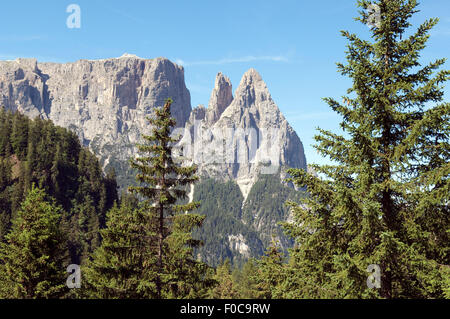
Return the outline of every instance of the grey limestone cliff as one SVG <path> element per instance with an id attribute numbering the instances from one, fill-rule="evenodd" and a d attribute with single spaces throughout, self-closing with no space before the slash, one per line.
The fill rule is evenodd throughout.
<path id="1" fill-rule="evenodd" d="M 34 59 L 22 59 L 0 62 L 0 106 L 23 113 L 31 117 L 39 116 L 46 119 L 51 119 L 55 124 L 68 128 L 77 133 L 83 144 L 88 146 L 99 156 L 103 167 L 113 166 L 120 172 L 128 172 L 128 159 L 135 154 L 135 144 L 139 142 L 141 134 L 150 132 L 145 118 L 155 106 L 162 106 L 166 98 L 170 97 L 174 100 L 172 112 L 179 126 L 183 126 L 188 119 L 191 111 L 190 94 L 185 85 L 184 78 L 184 69 L 164 58 L 144 59 L 129 55 L 119 58 L 100 60 L 82 60 L 72 63 L 39 63 Z M 122 184 L 131 179 L 123 177 L 119 179 Z"/>

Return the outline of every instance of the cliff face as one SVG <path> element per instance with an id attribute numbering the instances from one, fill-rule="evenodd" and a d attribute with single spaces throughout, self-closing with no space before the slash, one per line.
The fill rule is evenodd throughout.
<path id="1" fill-rule="evenodd" d="M 42 74 L 38 68 L 36 59 L 18 59 L 15 61 L 4 61 L 0 62 L 0 105 L 6 109 L 17 110 L 30 116 L 35 117 L 45 113 L 47 94 L 45 83 L 47 77 Z"/>
<path id="2" fill-rule="evenodd" d="M 165 99 L 170 96 L 174 100 L 172 111 L 179 127 L 185 127 L 182 152 L 190 161 L 199 165 L 201 176 L 225 180 L 232 179 L 238 183 L 245 198 L 260 173 L 275 173 L 283 166 L 306 168 L 306 162 L 301 141 L 281 113 L 271 96 L 266 85 L 256 70 L 251 69 L 245 73 L 233 97 L 231 81 L 221 73 L 217 75 L 214 88 L 207 108 L 200 106 L 191 111 L 190 95 L 185 85 L 183 68 L 163 58 L 143 59 L 128 54 L 120 58 L 91 61 L 85 60 L 65 64 L 51 63 L 39 63 L 34 59 L 22 59 L 0 62 L 0 105 L 8 109 L 17 110 L 31 117 L 39 116 L 50 119 L 56 124 L 70 129 L 76 133 L 84 145 L 88 146 L 99 156 L 104 167 L 113 166 L 120 173 L 119 180 L 123 185 L 133 179 L 126 177 L 128 170 L 128 159 L 136 153 L 134 145 L 140 141 L 141 134 L 150 132 L 144 116 L 151 114 L 154 107 L 163 105 Z"/>
<path id="3" fill-rule="evenodd" d="M 113 166 L 120 172 L 128 172 L 128 159 L 135 154 L 135 145 L 139 140 L 141 134 L 150 132 L 145 117 L 150 114 L 155 106 L 162 106 L 166 98 L 171 96 L 174 101 L 172 111 L 178 126 L 184 126 L 191 111 L 190 94 L 185 85 L 183 68 L 163 58 L 159 58 L 148 60 L 126 55 L 121 58 L 91 61 L 85 60 L 65 64 L 51 63 L 39 63 L 34 59 L 22 59 L 0 62 L 0 104 L 8 109 L 17 110 L 31 117 L 39 116 L 50 119 L 56 124 L 68 128 L 77 133 L 83 144 L 90 147 L 100 158 L 103 166 Z M 120 175 L 119 181 L 124 184 L 131 179 Z"/>
<path id="4" fill-rule="evenodd" d="M 266 85 L 257 71 L 251 68 L 243 76 L 233 98 L 231 81 L 221 73 L 217 75 L 208 108 L 200 106 L 193 110 L 184 130 L 179 129 L 184 138 L 180 143 L 180 151 L 190 164 L 194 163 L 198 165 L 200 174 L 206 182 L 197 184 L 191 194 L 194 199 L 202 201 L 201 211 L 208 216 L 198 234 L 205 244 L 199 251 L 201 258 L 213 265 L 227 258 L 238 264 L 249 257 L 259 257 L 270 244 L 273 235 L 278 239 L 283 248 L 288 248 L 293 244 L 292 240 L 286 237 L 278 223 L 289 220 L 290 213 L 284 202 L 289 200 L 298 201 L 302 194 L 283 183 L 286 167 L 306 168 L 306 161 L 302 143 L 273 100 Z M 235 191 L 227 181 L 235 182 L 243 197 L 238 198 Z M 212 178 L 216 181 L 212 184 L 207 178 Z"/>
<path id="5" fill-rule="evenodd" d="M 211 95 L 206 116 L 206 120 L 209 125 L 213 125 L 220 119 L 221 115 L 225 110 L 229 106 L 233 100 L 232 89 L 232 85 L 230 80 L 225 76 L 221 73 L 218 73 L 215 81 L 215 85 Z"/>

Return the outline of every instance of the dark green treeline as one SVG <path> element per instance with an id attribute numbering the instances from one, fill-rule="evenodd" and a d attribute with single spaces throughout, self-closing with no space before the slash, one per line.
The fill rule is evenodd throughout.
<path id="1" fill-rule="evenodd" d="M 80 264 L 100 243 L 99 231 L 105 224 L 106 213 L 118 198 L 114 171 L 104 175 L 97 159 L 90 151 L 81 146 L 77 136 L 68 130 L 55 126 L 51 121 L 39 119 L 31 120 L 17 112 L 13 113 L 0 109 L 0 237 L 2 241 L 12 226 L 12 221 L 17 215 L 21 205 L 33 185 L 39 187 L 55 200 L 56 204 L 62 207 L 63 211 L 61 223 L 68 237 L 68 246 L 71 263 Z"/>

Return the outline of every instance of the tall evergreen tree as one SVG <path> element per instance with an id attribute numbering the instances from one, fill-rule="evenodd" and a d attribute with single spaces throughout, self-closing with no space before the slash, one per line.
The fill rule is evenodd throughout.
<path id="1" fill-rule="evenodd" d="M 53 200 L 49 199 L 43 190 L 33 187 L 22 204 L 17 217 L 13 221 L 12 231 L 6 236 L 6 242 L 0 244 L 0 298 L 59 298 L 65 293 L 65 266 L 63 262 L 67 253 L 67 249 L 65 237 L 60 228 L 60 221 L 62 213 L 62 208 L 56 205 Z"/>
<path id="2" fill-rule="evenodd" d="M 325 99 L 332 109 L 342 116 L 341 128 L 346 132 L 345 137 L 322 129 L 316 139 L 318 152 L 330 158 L 335 165 L 312 165 L 318 176 L 314 176 L 301 170 L 290 170 L 293 180 L 299 186 L 306 186 L 310 196 L 300 205 L 291 202 L 295 215 L 295 223 L 286 226 L 291 235 L 296 238 L 297 246 L 292 252 L 292 267 L 297 275 L 298 289 L 305 284 L 321 286 L 314 297 L 364 297 L 405 298 L 444 297 L 445 270 L 449 268 L 450 218 L 448 202 L 450 192 L 448 178 L 450 172 L 449 135 L 450 104 L 443 102 L 443 83 L 449 80 L 450 71 L 437 71 L 446 61 L 441 58 L 422 67 L 419 57 L 429 37 L 429 32 L 439 20 L 435 19 L 426 20 L 415 32 L 409 32 L 410 19 L 417 11 L 417 0 L 386 0 L 372 1 L 360 0 L 357 5 L 363 9 L 376 5 L 380 10 L 380 19 L 371 26 L 371 40 L 364 40 L 346 31 L 341 32 L 348 39 L 347 64 L 338 64 L 339 71 L 352 79 L 353 83 L 342 103 L 330 98 Z M 368 266 L 374 264 L 381 268 L 381 289 L 369 289 L 366 284 Z M 363 10 L 358 20 L 365 24 L 374 18 L 369 11 Z"/>
<path id="3" fill-rule="evenodd" d="M 93 252 L 100 244 L 100 223 L 99 218 L 92 200 L 88 194 L 81 204 L 77 204 L 73 209 L 73 221 L 72 225 L 76 225 L 76 233 L 77 237 L 74 242 L 81 244 L 79 252 L 77 255 L 80 256 L 79 264 L 86 261 Z"/>
<path id="4" fill-rule="evenodd" d="M 28 142 L 28 127 L 29 121 L 24 115 L 18 114 L 13 117 L 11 136 L 11 145 L 14 152 L 20 160 L 24 160 L 26 154 Z"/>
<path id="5" fill-rule="evenodd" d="M 77 136 L 68 130 L 54 125 L 51 121 L 39 119 L 31 120 L 19 113 L 7 112 L 0 110 L 0 149 L 0 184 L 0 238 L 4 237 L 11 227 L 11 220 L 16 216 L 25 195 L 30 190 L 33 183 L 38 185 L 64 209 L 63 224 L 70 240 L 69 246 L 72 263 L 79 263 L 86 259 L 87 255 L 97 247 L 99 235 L 98 229 L 104 227 L 106 213 L 118 199 L 114 173 L 104 176 L 96 157 L 85 148 L 81 146 Z"/>
<path id="6" fill-rule="evenodd" d="M 10 205 L 10 193 L 8 187 L 11 181 L 11 167 L 9 158 L 4 158 L 3 160 L 0 156 L 0 241 L 2 241 L 4 237 L 7 233 L 10 227 L 11 212 Z"/>
<path id="7" fill-rule="evenodd" d="M 187 186 L 199 180 L 195 173 L 197 169 L 195 166 L 184 167 L 174 161 L 172 154 L 172 148 L 178 139 L 171 136 L 171 132 L 177 123 L 171 115 L 170 108 L 173 100 L 168 99 L 163 107 L 155 109 L 155 116 L 147 118 L 152 127 L 152 136 L 144 135 L 145 144 L 138 145 L 138 150 L 144 155 L 130 161 L 132 168 L 138 171 L 136 179 L 140 186 L 130 187 L 130 191 L 144 198 L 148 210 L 147 214 L 157 221 L 156 229 L 157 239 L 156 247 L 157 261 L 157 274 L 155 280 L 157 298 L 163 297 L 163 286 L 170 287 L 174 280 L 173 271 L 168 271 L 174 261 L 169 254 L 170 248 L 168 238 L 173 232 L 174 221 L 180 213 L 185 214 L 184 219 L 191 219 L 191 223 L 184 222 L 191 225 L 185 231 L 191 231 L 195 226 L 199 226 L 203 218 L 198 215 L 187 213 L 200 206 L 198 202 L 192 202 L 185 204 L 180 201 L 187 199 Z"/>
<path id="8" fill-rule="evenodd" d="M 250 259 L 240 268 L 235 268 L 232 274 L 233 280 L 236 284 L 240 300 L 241 299 L 253 299 L 262 297 L 258 285 L 258 267 L 257 263 L 254 259 Z"/>
<path id="9" fill-rule="evenodd" d="M 138 170 L 137 180 L 141 186 L 130 187 L 131 194 L 123 194 L 121 207 L 112 207 L 107 216 L 106 229 L 101 231 L 102 243 L 94 253 L 92 261 L 87 264 L 84 271 L 90 297 L 115 298 L 181 298 L 185 297 L 198 298 L 204 296 L 212 281 L 208 273 L 210 269 L 207 265 L 194 259 L 193 249 L 201 243 L 192 237 L 192 230 L 202 225 L 204 216 L 187 213 L 200 205 L 196 202 L 184 204 L 181 202 L 186 199 L 186 187 L 197 180 L 195 167 L 181 167 L 173 161 L 171 150 L 177 139 L 170 137 L 171 129 L 176 124 L 170 113 L 171 100 L 168 100 L 163 108 L 156 109 L 156 117 L 148 120 L 152 124 L 153 136 L 143 136 L 148 143 L 144 145 L 138 145 L 139 150 L 146 155 L 130 161 L 132 167 Z M 115 187 L 115 182 L 108 186 Z M 142 201 L 137 203 L 139 197 Z"/>
<path id="10" fill-rule="evenodd" d="M 0 124 L 1 122 L 0 129 L 0 157 L 8 157 L 10 156 L 12 152 L 11 139 L 10 137 L 11 133 L 11 121 L 10 119 L 12 115 L 11 112 L 7 112 L 2 108 L 0 108 Z"/>
<path id="11" fill-rule="evenodd" d="M 167 245 L 165 273 L 170 274 L 170 278 L 165 296 L 167 298 L 206 298 L 209 288 L 214 285 L 212 269 L 206 264 L 194 258 L 194 249 L 199 247 L 203 244 L 200 240 L 193 238 L 192 229 L 201 227 L 205 217 L 197 214 L 182 214 L 174 216 L 174 220 L 172 225 L 170 234 L 167 238 Z"/>

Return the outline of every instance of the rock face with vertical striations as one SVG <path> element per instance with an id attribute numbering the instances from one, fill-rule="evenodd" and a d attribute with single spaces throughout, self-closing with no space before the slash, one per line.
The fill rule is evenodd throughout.
<path id="1" fill-rule="evenodd" d="M 191 111 L 190 94 L 185 85 L 183 68 L 164 58 L 143 59 L 130 55 L 125 55 L 120 58 L 101 60 L 80 60 L 76 62 L 64 64 L 54 63 L 39 63 L 34 59 L 22 59 L 0 62 L 0 103 L 5 108 L 19 111 L 31 117 L 39 116 L 50 119 L 56 124 L 68 128 L 77 133 L 84 145 L 88 146 L 99 156 L 104 167 L 114 166 L 118 172 L 126 172 L 119 177 L 119 181 L 122 185 L 134 179 L 126 175 L 128 168 L 128 159 L 135 154 L 135 146 L 142 133 L 148 133 L 149 129 L 145 117 L 150 114 L 155 106 L 162 106 L 166 98 L 170 97 L 174 100 L 172 112 L 179 126 L 183 126 L 188 119 Z"/>
<path id="2" fill-rule="evenodd" d="M 18 59 L 15 61 L 4 61 L 0 62 L 0 105 L 6 109 L 17 110 L 32 117 L 36 117 L 45 112 L 48 96 L 45 83 L 47 78 L 38 68 L 36 59 Z"/>
<path id="3" fill-rule="evenodd" d="M 233 99 L 232 90 L 232 85 L 230 80 L 225 76 L 221 73 L 218 73 L 215 82 L 215 86 L 212 92 L 207 111 L 206 116 L 207 123 L 211 125 L 219 120 L 221 115 L 225 110 L 231 103 Z"/>
<path id="4" fill-rule="evenodd" d="M 197 184 L 190 194 L 192 199 L 202 201 L 201 212 L 209 216 L 197 235 L 206 243 L 198 252 L 200 258 L 215 266 L 222 260 L 229 258 L 233 263 L 241 264 L 249 257 L 260 257 L 271 243 L 273 235 L 285 250 L 294 243 L 285 235 L 278 223 L 290 220 L 290 210 L 284 203 L 289 200 L 298 201 L 302 194 L 282 182 L 286 175 L 286 167 L 306 168 L 306 161 L 301 141 L 273 100 L 265 83 L 257 71 L 251 68 L 243 76 L 234 96 L 231 95 L 231 82 L 222 74 L 218 73 L 208 109 L 201 105 L 193 110 L 184 130 L 184 136 L 180 144 L 183 156 L 188 159 L 189 164 L 196 163 L 204 182 Z M 238 197 L 230 181 L 240 190 L 242 197 Z M 231 198 L 237 202 L 229 203 Z M 210 183 L 212 177 L 216 182 Z"/>

